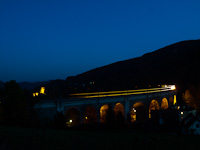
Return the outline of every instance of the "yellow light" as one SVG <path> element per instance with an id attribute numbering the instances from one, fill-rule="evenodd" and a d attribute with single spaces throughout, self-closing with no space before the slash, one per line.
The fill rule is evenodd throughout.
<path id="1" fill-rule="evenodd" d="M 88 119 L 86 116 L 85 119 Z"/>
<path id="2" fill-rule="evenodd" d="M 155 88 L 145 89 L 131 90 L 117 91 L 101 92 L 86 93 L 82 93 L 70 94 L 70 96 L 78 96 L 80 98 L 89 98 L 102 97 L 123 96 L 139 94 L 151 93 L 162 92 L 166 91 L 170 91 L 175 88 L 175 85 L 162 85 L 162 87 L 160 88 Z"/>
<path id="3" fill-rule="evenodd" d="M 41 87 L 40 92 L 40 94 L 45 94 L 45 87 Z"/>
<path id="4" fill-rule="evenodd" d="M 98 92 L 88 93 L 83 93 L 69 94 L 72 96 L 76 96 L 81 95 L 79 96 L 88 95 L 95 95 L 100 94 L 98 95 L 105 94 L 109 94 L 124 93 L 136 92 L 140 91 L 144 92 L 145 91 L 146 92 L 148 90 L 148 92 L 152 90 L 156 90 L 167 89 L 165 88 L 150 88 L 152 89 L 146 89 L 132 90 L 117 91 L 102 92 Z"/>
<path id="5" fill-rule="evenodd" d="M 70 123 L 72 123 L 72 120 L 69 120 Z"/>
<path id="6" fill-rule="evenodd" d="M 180 106 L 178 106 L 177 108 L 179 111 L 180 107 Z"/>
<path id="7" fill-rule="evenodd" d="M 171 88 L 171 90 L 175 90 L 176 89 L 175 85 L 172 85 Z"/>
<path id="8" fill-rule="evenodd" d="M 177 102 L 176 99 L 176 95 L 174 95 L 174 104 L 173 102 L 174 106 Z"/>
<path id="9" fill-rule="evenodd" d="M 37 94 L 33 93 L 33 97 L 37 96 L 35 95 Z"/>
<path id="10" fill-rule="evenodd" d="M 181 112 L 181 115 L 183 115 L 183 112 Z"/>
<path id="11" fill-rule="evenodd" d="M 40 93 L 36 92 L 35 95 L 38 96 L 39 94 Z"/>

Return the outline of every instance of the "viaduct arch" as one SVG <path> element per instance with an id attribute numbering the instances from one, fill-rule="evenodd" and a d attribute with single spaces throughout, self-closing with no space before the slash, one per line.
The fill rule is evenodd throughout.
<path id="1" fill-rule="evenodd" d="M 89 124 L 101 122 L 101 123 L 105 123 L 106 119 L 106 114 L 110 106 L 114 112 L 115 116 L 120 112 L 126 120 L 128 113 L 131 117 L 131 123 L 137 120 L 141 121 L 151 117 L 151 112 L 154 110 L 164 110 L 171 106 L 171 105 L 175 104 L 176 98 L 176 91 L 173 87 L 175 85 L 169 85 L 161 88 L 145 89 L 136 90 L 120 91 L 103 92 L 93 93 L 80 93 L 71 95 L 72 97 L 68 99 L 60 99 L 58 104 L 56 100 L 50 100 L 41 102 L 35 105 L 35 109 L 41 118 L 47 118 L 52 121 L 54 115 L 58 112 L 62 112 L 65 116 L 67 121 L 66 124 L 69 126 L 76 126 L 80 124 Z"/>

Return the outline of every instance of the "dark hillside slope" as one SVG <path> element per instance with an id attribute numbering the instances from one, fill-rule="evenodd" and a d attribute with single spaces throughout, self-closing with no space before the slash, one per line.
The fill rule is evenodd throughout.
<path id="1" fill-rule="evenodd" d="M 150 84 L 152 85 L 163 84 L 176 84 L 183 87 L 183 85 L 186 87 L 195 84 L 200 84 L 199 76 L 200 77 L 199 65 L 200 67 L 200 40 L 191 40 L 189 41 L 184 41 L 177 43 L 171 45 L 160 49 L 150 53 L 145 54 L 141 57 L 131 59 L 114 63 L 109 65 L 94 69 L 76 76 L 68 78 L 67 79 L 68 82 L 75 82 L 80 84 L 85 83 L 89 83 L 87 82 L 94 81 L 97 85 L 103 89 L 127 89 L 135 87 L 136 85 L 142 87 L 146 86 Z"/>

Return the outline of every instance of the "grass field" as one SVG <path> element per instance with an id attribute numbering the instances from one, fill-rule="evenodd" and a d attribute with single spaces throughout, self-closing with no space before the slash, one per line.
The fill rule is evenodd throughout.
<path id="1" fill-rule="evenodd" d="M 72 130 L 45 130 L 29 128 L 9 127 L 0 127 L 0 138 L 2 142 L 8 145 L 9 149 L 20 150 L 77 150 L 75 149 L 82 150 L 111 150 L 113 149 L 130 150 L 142 149 L 147 150 L 178 150 L 176 149 L 185 150 L 191 150 L 196 149 L 200 147 L 200 136 L 173 135 L 168 134 L 148 133 L 144 132 L 122 131 L 94 131 Z"/>

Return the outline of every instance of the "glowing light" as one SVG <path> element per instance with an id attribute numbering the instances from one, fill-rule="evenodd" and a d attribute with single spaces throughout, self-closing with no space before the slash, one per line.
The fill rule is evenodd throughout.
<path id="1" fill-rule="evenodd" d="M 85 117 L 85 119 L 88 119 L 88 117 Z"/>
<path id="2" fill-rule="evenodd" d="M 175 85 L 172 85 L 171 88 L 171 90 L 175 90 L 176 89 Z"/>
<path id="3" fill-rule="evenodd" d="M 163 98 L 161 104 L 161 109 L 164 110 L 168 108 L 168 100 L 165 98 Z"/>
<path id="4" fill-rule="evenodd" d="M 70 123 L 72 123 L 72 120 L 69 120 Z"/>
<path id="5" fill-rule="evenodd" d="M 41 87 L 40 92 L 40 94 L 45 94 L 45 87 Z"/>
<path id="6" fill-rule="evenodd" d="M 37 96 L 35 95 L 37 94 L 33 93 L 33 97 Z"/>
<path id="7" fill-rule="evenodd" d="M 136 121 L 136 114 L 133 114 L 132 116 L 131 114 L 132 122 Z"/>
<path id="8" fill-rule="evenodd" d="M 117 91 L 101 92 L 86 93 L 82 93 L 70 94 L 70 96 L 76 96 L 80 98 L 89 98 L 104 97 L 108 97 L 123 96 L 130 95 L 141 94 L 152 93 L 161 92 L 174 90 L 175 86 L 176 85 L 162 85 L 161 88 L 155 88 L 145 89 L 131 90 Z"/>
<path id="9" fill-rule="evenodd" d="M 183 112 L 181 112 L 181 115 L 183 115 Z"/>
<path id="10" fill-rule="evenodd" d="M 174 95 L 174 104 L 173 102 L 174 106 L 177 102 L 176 99 L 176 95 Z"/>
<path id="11" fill-rule="evenodd" d="M 104 94 L 109 94 L 124 93 L 135 92 L 140 91 L 144 91 L 142 92 L 149 90 L 147 91 L 156 90 L 160 90 L 161 88 L 152 88 L 150 89 L 146 89 L 132 90 L 117 91 L 102 92 L 87 93 L 82 93 L 72 94 L 69 95 L 73 96 L 77 96 L 81 95 L 79 96 L 88 95 L 92 95 L 101 94 L 99 95 Z M 167 88 L 162 88 L 164 89 L 165 89 Z"/>
<path id="12" fill-rule="evenodd" d="M 177 108 L 179 111 L 180 107 L 180 106 L 178 106 Z"/>
<path id="13" fill-rule="evenodd" d="M 151 118 L 151 114 L 149 112 L 149 118 Z"/>
<path id="14" fill-rule="evenodd" d="M 109 105 L 106 104 L 104 105 L 100 108 L 100 121 L 103 123 L 105 123 L 106 119 L 106 115 L 108 108 L 109 110 Z"/>
<path id="15" fill-rule="evenodd" d="M 40 93 L 36 92 L 35 95 L 38 96 L 39 94 Z"/>

